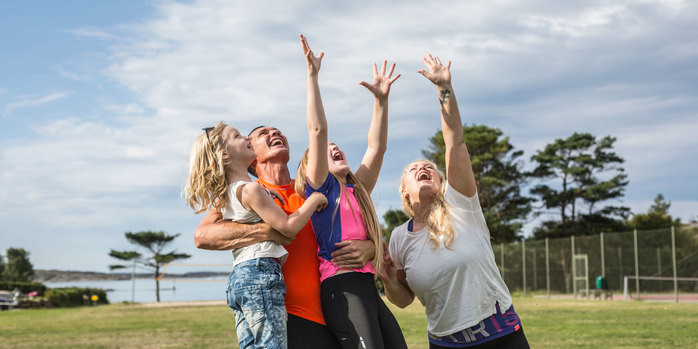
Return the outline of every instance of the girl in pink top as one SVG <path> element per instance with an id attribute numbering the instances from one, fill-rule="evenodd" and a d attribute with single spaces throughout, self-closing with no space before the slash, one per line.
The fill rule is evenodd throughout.
<path id="1" fill-rule="evenodd" d="M 387 141 L 387 105 L 390 86 L 400 75 L 390 78 L 396 64 L 392 64 L 388 73 L 384 61 L 380 75 L 374 63 L 374 83 L 361 82 L 374 96 L 374 110 L 369 132 L 367 149 L 359 169 L 354 173 L 350 170 L 345 155 L 335 143 L 328 143 L 327 125 L 319 89 L 318 74 L 324 53 L 314 56 L 305 38 L 301 35 L 301 41 L 308 65 L 307 118 L 309 134 L 309 147 L 301 161 L 296 179 L 296 190 L 299 195 L 308 197 L 315 192 L 324 193 L 328 199 L 328 207 L 322 211 L 314 213 L 311 219 L 318 243 L 318 257 L 320 261 L 321 285 L 321 297 L 323 312 L 327 325 L 344 349 L 367 348 L 407 348 L 397 321 L 378 295 L 374 282 L 375 270 L 382 261 L 382 245 L 381 230 L 369 195 L 375 185 L 382 163 Z M 349 239 L 373 240 L 376 250 L 373 262 L 359 269 L 339 269 L 331 263 L 331 253 L 337 249 L 336 244 Z"/>

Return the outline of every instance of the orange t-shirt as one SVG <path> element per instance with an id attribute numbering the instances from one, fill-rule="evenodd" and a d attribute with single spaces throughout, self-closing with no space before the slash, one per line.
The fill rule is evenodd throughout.
<path id="1" fill-rule="evenodd" d="M 290 245 L 284 246 L 288 252 L 288 256 L 282 268 L 287 290 L 285 300 L 287 313 L 325 325 L 320 298 L 320 283 L 319 262 L 317 256 L 318 247 L 314 231 L 309 221 L 300 231 Z M 277 186 L 269 184 L 259 179 L 258 182 L 266 188 L 277 192 L 283 197 L 285 202 L 280 206 L 287 214 L 291 214 L 300 208 L 305 200 L 295 192 L 293 179 L 289 185 Z"/>

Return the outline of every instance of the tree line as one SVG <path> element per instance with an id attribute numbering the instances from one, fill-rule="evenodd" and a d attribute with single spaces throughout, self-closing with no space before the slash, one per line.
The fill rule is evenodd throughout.
<path id="1" fill-rule="evenodd" d="M 463 131 L 477 183 L 480 202 L 493 240 L 497 242 L 509 242 L 524 239 L 521 230 L 527 220 L 544 215 L 550 217 L 534 228 L 531 238 L 538 239 L 597 234 L 601 232 L 615 232 L 664 228 L 680 224 L 679 219 L 672 218 L 667 212 L 671 204 L 659 193 L 647 213 L 632 213 L 628 207 L 610 205 L 611 200 L 622 198 L 629 181 L 623 167 L 624 159 L 613 150 L 616 138 L 609 136 L 597 137 L 589 133 L 574 133 L 569 137 L 556 139 L 529 157 L 532 170 L 525 170 L 524 152 L 515 148 L 501 130 L 483 125 L 463 125 Z M 438 131 L 429 141 L 428 148 L 422 151 L 423 156 L 437 164 L 443 172 L 445 165 L 445 148 L 442 131 Z M 383 216 L 386 225 L 385 231 L 387 239 L 393 229 L 409 219 L 401 210 L 390 209 Z"/>

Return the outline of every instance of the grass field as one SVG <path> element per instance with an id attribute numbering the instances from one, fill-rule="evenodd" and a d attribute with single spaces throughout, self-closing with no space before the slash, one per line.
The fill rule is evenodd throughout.
<path id="1" fill-rule="evenodd" d="M 202 348 L 237 347 L 232 314 L 224 304 L 219 305 L 147 307 L 143 305 L 116 304 L 105 306 L 65 309 L 19 310 L 0 312 L 0 348 Z M 698 303 L 665 303 L 571 300 L 554 300 L 518 297 L 513 300 L 521 319 L 531 348 L 698 348 Z M 421 305 L 416 303 L 405 309 L 391 307 L 400 323 L 410 348 L 426 348 L 426 322 Z"/>

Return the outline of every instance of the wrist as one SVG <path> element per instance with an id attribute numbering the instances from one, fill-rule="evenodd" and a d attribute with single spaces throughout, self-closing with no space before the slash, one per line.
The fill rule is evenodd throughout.
<path id="1" fill-rule="evenodd" d="M 387 104 L 388 100 L 388 95 L 386 95 L 381 97 L 375 96 L 374 97 L 374 103 L 381 106 Z"/>
<path id="2" fill-rule="evenodd" d="M 444 90 L 448 90 L 452 91 L 453 90 L 452 85 L 450 82 L 445 82 L 447 83 L 441 83 L 436 85 L 436 86 L 439 91 Z"/>

